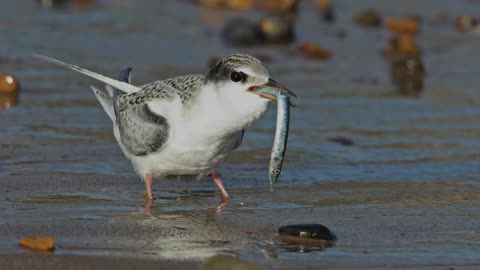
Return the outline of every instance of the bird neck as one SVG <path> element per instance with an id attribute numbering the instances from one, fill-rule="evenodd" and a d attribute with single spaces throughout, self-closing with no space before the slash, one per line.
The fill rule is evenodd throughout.
<path id="1" fill-rule="evenodd" d="M 211 130 L 214 136 L 226 136 L 241 131 L 258 119 L 266 109 L 268 104 L 268 100 L 247 92 L 237 91 L 229 89 L 222 89 L 209 84 L 205 84 L 196 99 L 190 113 L 191 120 L 205 128 Z"/>

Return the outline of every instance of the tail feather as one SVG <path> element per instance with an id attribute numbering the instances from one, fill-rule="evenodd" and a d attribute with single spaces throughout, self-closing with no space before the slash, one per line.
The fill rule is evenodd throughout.
<path id="1" fill-rule="evenodd" d="M 107 114 L 113 122 L 116 120 L 116 116 L 113 103 L 113 98 L 110 96 L 101 91 L 97 88 L 93 86 L 91 86 L 91 88 L 103 108 Z"/>
<path id="2" fill-rule="evenodd" d="M 113 97 L 114 95 L 115 89 L 109 85 L 105 85 L 105 87 L 110 97 Z"/>
<path id="3" fill-rule="evenodd" d="M 130 84 L 113 79 L 107 77 L 90 71 L 71 64 L 68 64 L 53 58 L 37 54 L 33 54 L 33 56 L 48 62 L 73 70 L 95 79 L 103 82 L 123 92 L 128 93 L 133 93 L 141 90 L 141 88 L 134 86 Z"/>

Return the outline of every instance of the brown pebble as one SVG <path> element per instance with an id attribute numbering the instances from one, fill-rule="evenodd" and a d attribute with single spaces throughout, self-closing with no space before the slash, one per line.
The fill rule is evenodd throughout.
<path id="1" fill-rule="evenodd" d="M 225 6 L 228 8 L 232 10 L 239 11 L 243 11 L 251 9 L 256 5 L 255 0 L 226 0 L 225 2 Z"/>
<path id="2" fill-rule="evenodd" d="M 383 50 L 384 55 L 389 58 L 393 58 L 404 55 L 409 56 L 421 56 L 421 50 L 417 44 L 414 37 L 410 35 L 399 35 L 397 36 L 393 36 L 389 41 L 387 45 Z"/>
<path id="3" fill-rule="evenodd" d="M 326 10 L 331 9 L 333 5 L 332 4 L 331 0 L 315 0 L 314 3 L 320 10 Z"/>
<path id="4" fill-rule="evenodd" d="M 401 34 L 416 35 L 419 31 L 420 27 L 419 24 L 419 20 L 412 18 L 408 18 L 406 19 L 390 19 L 386 21 L 385 25 L 388 30 L 395 33 Z"/>
<path id="5" fill-rule="evenodd" d="M 372 9 L 368 9 L 359 13 L 355 18 L 355 22 L 359 25 L 365 27 L 377 27 L 381 25 L 382 23 L 382 18 L 381 16 L 376 10 Z"/>
<path id="6" fill-rule="evenodd" d="M 331 52 L 328 50 L 320 47 L 314 43 L 310 41 L 304 43 L 298 47 L 298 51 L 306 58 L 308 59 L 321 60 L 328 60 L 331 56 Z"/>
<path id="7" fill-rule="evenodd" d="M 261 7 L 264 9 L 271 11 L 283 11 L 289 14 L 295 14 L 298 10 L 298 0 L 265 0 L 261 1 Z"/>
<path id="8" fill-rule="evenodd" d="M 20 85 L 18 81 L 11 75 L 10 74 L 0 73 L 0 93 L 11 93 L 16 92 L 20 89 Z"/>
<path id="9" fill-rule="evenodd" d="M 55 247 L 53 237 L 22 237 L 20 240 L 20 244 L 21 246 L 33 249 L 47 251 L 53 251 Z"/>
<path id="10" fill-rule="evenodd" d="M 206 7 L 221 8 L 226 8 L 237 11 L 243 11 L 251 9 L 255 6 L 255 0 L 199 0 L 199 4 Z"/>

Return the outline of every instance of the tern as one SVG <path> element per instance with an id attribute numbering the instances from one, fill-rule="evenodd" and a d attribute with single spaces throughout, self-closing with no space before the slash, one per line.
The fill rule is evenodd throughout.
<path id="1" fill-rule="evenodd" d="M 262 89 L 268 88 L 293 98 L 295 94 L 272 79 L 265 64 L 256 58 L 247 54 L 234 54 L 221 59 L 204 75 L 185 75 L 152 82 L 142 86 L 131 85 L 131 68 L 124 69 L 116 80 L 50 57 L 39 55 L 33 55 L 39 58 L 86 75 L 106 84 L 106 92 L 92 86 L 94 94 L 113 123 L 113 133 L 123 153 L 131 162 L 134 169 L 140 176 L 145 185 L 148 200 L 153 200 L 152 191 L 152 179 L 169 176 L 192 176 L 198 179 L 210 174 L 221 192 L 223 204 L 231 200 L 219 175 L 215 170 L 241 143 L 244 135 L 244 130 L 258 119 L 265 112 L 269 101 L 276 99 L 276 95 L 265 94 Z"/>

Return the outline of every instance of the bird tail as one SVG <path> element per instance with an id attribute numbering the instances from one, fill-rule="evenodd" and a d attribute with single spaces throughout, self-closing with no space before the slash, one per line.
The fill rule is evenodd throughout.
<path id="1" fill-rule="evenodd" d="M 68 64 L 53 58 L 37 54 L 33 54 L 33 56 L 42 60 L 61 66 L 65 68 L 73 70 L 95 79 L 105 83 L 123 92 L 128 93 L 133 93 L 141 90 L 141 88 L 132 85 L 128 83 L 109 78 L 100 74 L 87 70 L 71 64 Z"/>
<path id="2" fill-rule="evenodd" d="M 45 61 L 73 70 L 98 80 L 107 84 L 106 88 L 108 95 L 104 92 L 93 86 L 91 88 L 101 105 L 111 120 L 115 122 L 116 116 L 116 111 L 115 107 L 116 103 L 116 97 L 124 93 L 132 93 L 141 90 L 141 88 L 131 85 L 131 68 L 129 67 L 121 71 L 117 80 L 112 79 L 104 76 L 79 67 L 74 65 L 65 63 L 56 59 L 50 57 L 34 54 L 33 56 Z"/>
<path id="3" fill-rule="evenodd" d="M 111 95 L 108 95 L 94 86 L 90 86 L 90 87 L 94 93 L 101 105 L 109 117 L 114 123 L 116 119 L 116 115 L 114 107 L 113 99 Z M 107 84 L 107 88 L 108 90 L 108 86 Z"/>

